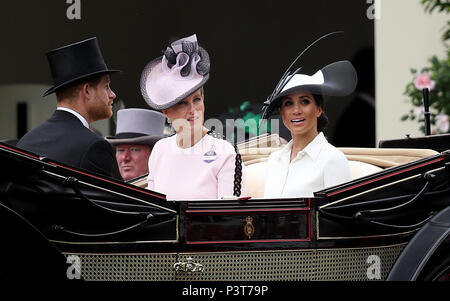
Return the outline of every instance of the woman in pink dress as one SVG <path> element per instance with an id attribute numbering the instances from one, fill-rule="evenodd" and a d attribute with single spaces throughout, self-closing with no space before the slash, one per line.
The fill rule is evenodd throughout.
<path id="1" fill-rule="evenodd" d="M 218 199 L 225 197 L 236 196 L 243 194 L 242 179 L 243 165 L 233 146 L 227 141 L 213 137 L 208 129 L 204 127 L 204 114 L 205 110 L 203 86 L 209 78 L 210 61 L 208 53 L 197 44 L 196 34 L 171 43 L 162 56 L 148 63 L 142 74 L 141 81 L 141 92 L 148 105 L 153 109 L 162 111 L 174 128 L 176 134 L 170 137 L 159 140 L 155 145 L 149 160 L 148 189 L 165 194 L 168 200 Z"/>

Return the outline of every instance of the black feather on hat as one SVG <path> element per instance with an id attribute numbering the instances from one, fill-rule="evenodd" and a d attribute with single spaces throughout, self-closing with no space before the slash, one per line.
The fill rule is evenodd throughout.
<path id="1" fill-rule="evenodd" d="M 333 32 L 319 38 L 305 49 L 291 64 L 278 83 L 273 92 L 264 103 L 262 119 L 266 119 L 271 116 L 281 100 L 284 96 L 298 92 L 307 92 L 318 95 L 327 96 L 346 96 L 350 94 L 355 90 L 358 80 L 356 71 L 353 66 L 349 61 L 339 61 L 326 66 L 311 76 L 300 72 L 302 67 L 292 72 L 291 69 L 301 56 L 313 46 L 320 41 L 332 35 L 341 33 L 343 32 Z"/>
<path id="2" fill-rule="evenodd" d="M 286 80 L 286 82 L 282 89 L 275 94 L 270 96 L 272 97 L 264 103 L 265 109 L 264 107 L 263 119 L 267 119 L 273 112 L 274 108 L 276 108 L 281 100 L 284 96 L 303 91 L 324 96 L 346 96 L 350 94 L 355 90 L 357 82 L 357 74 L 352 64 L 348 61 L 339 61 L 326 66 L 311 76 L 305 74 L 299 73 L 289 76 Z"/>

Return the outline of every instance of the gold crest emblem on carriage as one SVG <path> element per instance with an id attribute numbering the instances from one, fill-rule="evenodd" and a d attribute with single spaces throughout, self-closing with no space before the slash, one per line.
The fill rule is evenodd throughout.
<path id="1" fill-rule="evenodd" d="M 246 220 L 246 225 L 244 227 L 244 232 L 248 239 L 251 239 L 254 234 L 255 230 L 254 226 L 253 225 L 253 218 L 251 217 L 247 217 Z"/>

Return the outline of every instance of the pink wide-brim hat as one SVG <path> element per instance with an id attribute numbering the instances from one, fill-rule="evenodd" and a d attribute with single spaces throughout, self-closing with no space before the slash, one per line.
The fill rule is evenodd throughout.
<path id="1" fill-rule="evenodd" d="M 148 63 L 144 69 L 141 76 L 141 92 L 145 100 L 150 107 L 156 110 L 163 110 L 171 107 L 184 99 L 199 89 L 206 83 L 209 78 L 209 57 L 206 51 L 198 45 L 196 34 L 173 42 L 167 49 L 164 55 Z M 167 51 L 173 54 L 171 58 L 166 56 Z"/>

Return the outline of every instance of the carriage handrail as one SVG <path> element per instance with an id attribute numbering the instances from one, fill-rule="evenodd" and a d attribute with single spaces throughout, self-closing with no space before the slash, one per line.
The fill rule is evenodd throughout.
<path id="1" fill-rule="evenodd" d="M 390 224 L 372 220 L 367 217 L 382 214 L 394 212 L 405 208 L 409 206 L 414 203 L 423 196 L 430 187 L 432 181 L 435 177 L 435 174 L 426 173 L 420 176 L 427 181 L 426 182 L 420 191 L 407 201 L 395 206 L 386 208 L 367 210 L 358 211 L 351 216 L 347 216 L 329 212 L 328 210 L 339 209 L 334 207 L 324 208 L 319 208 L 319 212 L 325 216 L 342 220 L 347 221 L 357 222 L 361 222 L 367 224 L 391 228 L 401 229 L 405 229 L 416 228 L 426 223 L 435 215 L 434 211 L 425 219 L 415 224 L 409 225 L 398 225 Z M 385 198 L 383 202 L 391 201 L 395 198 Z M 373 202 L 379 203 L 382 201 L 378 200 Z M 359 204 L 349 204 L 355 206 Z"/>
<path id="2" fill-rule="evenodd" d="M 365 215 L 375 215 L 375 214 L 391 212 L 399 210 L 414 203 L 416 201 L 428 190 L 432 181 L 435 177 L 435 175 L 426 173 L 421 176 L 427 181 L 423 187 L 413 198 L 406 202 L 393 207 L 379 209 L 367 210 L 359 211 L 355 214 L 355 218 L 357 219 L 361 218 Z"/>
<path id="3" fill-rule="evenodd" d="M 62 226 L 60 225 L 56 225 L 52 226 L 52 230 L 56 232 L 64 232 L 64 233 L 76 236 L 85 237 L 101 237 L 112 236 L 124 233 L 140 227 L 148 223 L 153 216 L 152 214 L 148 214 L 147 219 L 139 223 L 123 229 L 111 232 L 105 233 L 91 234 L 87 233 L 83 233 L 72 231 L 66 229 Z"/>

